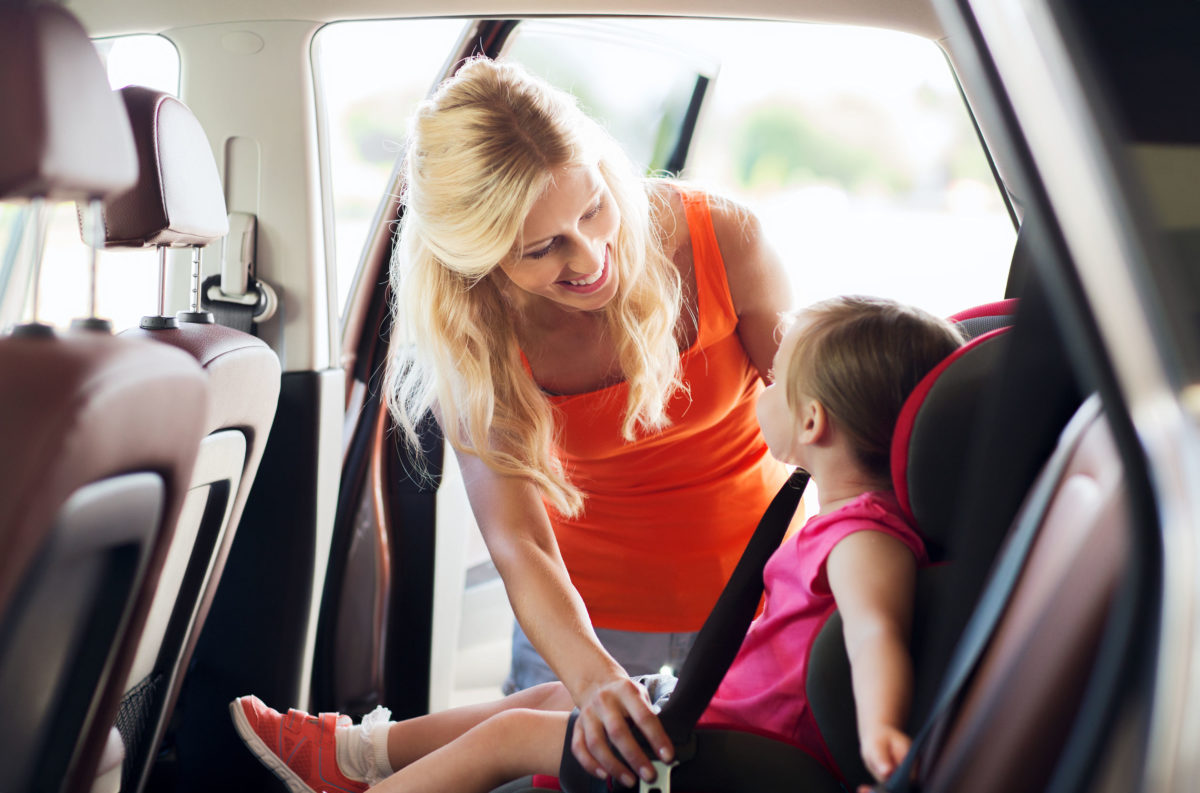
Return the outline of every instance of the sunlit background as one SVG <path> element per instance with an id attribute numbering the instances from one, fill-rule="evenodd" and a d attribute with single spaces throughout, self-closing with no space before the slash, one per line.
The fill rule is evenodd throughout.
<path id="1" fill-rule="evenodd" d="M 846 291 L 886 295 L 945 315 L 1002 295 L 1014 231 L 944 56 L 932 42 L 895 32 L 822 25 L 719 21 L 658 20 L 623 23 L 540 21 L 522 23 L 509 45 L 508 54 L 570 91 L 624 143 L 632 158 L 644 165 L 653 159 L 661 117 L 671 114 L 670 91 L 693 65 L 717 70 L 683 177 L 751 206 L 791 272 L 798 305 Z M 361 252 L 363 239 L 403 140 L 410 109 L 425 95 L 462 29 L 461 21 L 348 22 L 327 27 L 317 38 L 318 70 L 329 127 L 329 157 L 333 175 L 339 284 L 343 297 Z"/>

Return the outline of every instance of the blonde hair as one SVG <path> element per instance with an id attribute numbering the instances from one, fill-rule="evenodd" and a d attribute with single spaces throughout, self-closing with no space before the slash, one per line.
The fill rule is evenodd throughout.
<path id="1" fill-rule="evenodd" d="M 957 327 L 920 309 L 880 298 L 848 296 L 822 301 L 802 311 L 798 317 L 803 324 L 786 368 L 786 393 L 788 406 L 795 411 L 806 396 L 822 404 L 831 421 L 848 436 L 855 457 L 869 475 L 890 485 L 890 445 L 902 405 L 921 379 L 964 341 Z"/>
<path id="2" fill-rule="evenodd" d="M 666 402 L 680 385 L 679 350 L 675 335 L 682 300 L 679 272 L 663 252 L 658 230 L 652 225 L 649 189 L 610 136 L 580 110 L 574 98 L 513 65 L 479 58 L 467 62 L 418 108 L 412 122 L 406 156 L 401 228 L 391 280 L 395 332 L 407 332 L 404 341 L 391 345 L 385 398 L 410 444 L 417 444 L 416 425 L 430 409 L 436 409 L 446 438 L 458 450 L 478 456 L 496 472 L 532 479 L 555 510 L 570 515 L 580 512 L 584 496 L 570 480 L 558 455 L 552 405 L 522 365 L 512 313 L 500 290 L 506 277 L 497 266 L 515 253 L 526 216 L 550 183 L 554 168 L 596 164 L 622 218 L 611 257 L 621 273 L 617 294 L 603 310 L 629 390 L 622 436 L 631 441 L 639 431 L 655 431 L 667 425 Z"/>

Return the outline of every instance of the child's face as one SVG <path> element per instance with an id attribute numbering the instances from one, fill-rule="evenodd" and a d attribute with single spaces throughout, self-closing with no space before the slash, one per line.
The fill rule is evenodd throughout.
<path id="1" fill-rule="evenodd" d="M 795 465 L 802 465 L 797 437 L 799 427 L 794 413 L 787 403 L 786 380 L 790 362 L 804 325 L 802 317 L 788 327 L 782 339 L 773 361 L 774 382 L 760 394 L 757 404 L 757 416 L 764 439 L 772 455 L 782 462 Z"/>

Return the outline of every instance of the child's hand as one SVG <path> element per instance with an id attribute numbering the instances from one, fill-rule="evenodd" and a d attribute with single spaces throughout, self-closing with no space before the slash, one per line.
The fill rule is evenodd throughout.
<path id="1" fill-rule="evenodd" d="M 878 781 L 883 782 L 905 758 L 911 744 L 911 739 L 899 729 L 886 725 L 878 725 L 870 729 L 862 731 L 861 740 L 862 758 L 867 769 Z"/>

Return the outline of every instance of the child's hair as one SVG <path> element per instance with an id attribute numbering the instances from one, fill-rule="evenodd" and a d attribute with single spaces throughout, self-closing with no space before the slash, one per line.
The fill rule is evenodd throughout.
<path id="1" fill-rule="evenodd" d="M 803 324 L 786 370 L 786 396 L 789 407 L 795 409 L 806 396 L 822 404 L 830 420 L 848 437 L 855 456 L 867 473 L 890 486 L 890 444 L 901 406 L 922 378 L 964 341 L 957 327 L 920 309 L 878 297 L 845 296 L 822 301 L 802 311 L 797 317 Z"/>

